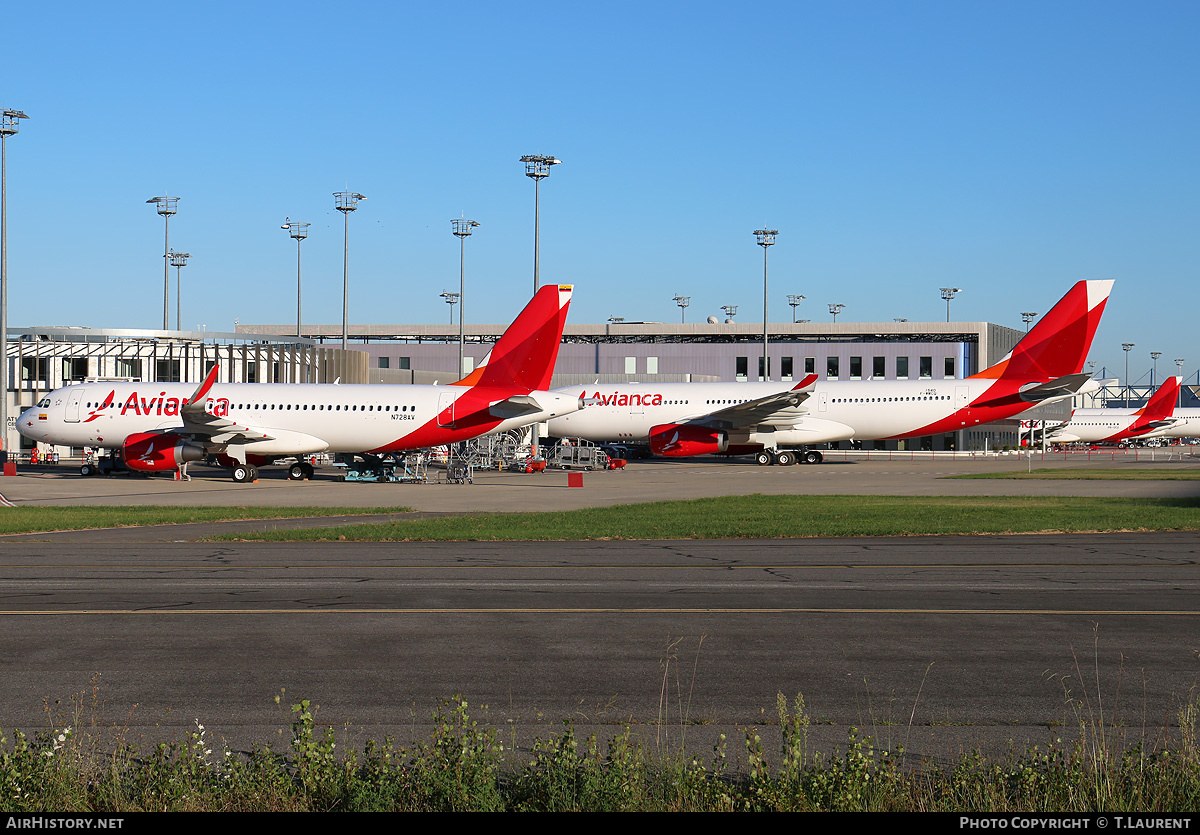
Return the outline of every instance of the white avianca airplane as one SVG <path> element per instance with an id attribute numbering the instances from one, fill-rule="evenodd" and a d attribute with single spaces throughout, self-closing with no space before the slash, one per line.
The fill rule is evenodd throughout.
<path id="1" fill-rule="evenodd" d="M 464 379 L 448 385 L 237 384 L 216 384 L 217 366 L 197 389 L 189 384 L 83 383 L 58 389 L 21 415 L 16 424 L 20 433 L 34 441 L 121 450 L 127 467 L 142 472 L 174 471 L 183 464 L 216 453 L 238 483 L 255 480 L 258 466 L 276 459 L 296 457 L 288 472 L 293 479 L 311 476 L 312 468 L 299 457 L 324 452 L 376 455 L 453 443 L 546 420 L 582 408 L 580 396 L 548 390 L 572 293 L 570 285 L 543 286 L 497 342 L 483 364 Z"/>
<path id="2" fill-rule="evenodd" d="M 683 457 L 709 453 L 755 453 L 758 464 L 818 463 L 823 457 L 817 450 L 792 451 L 793 447 L 849 439 L 898 439 L 950 432 L 1007 418 L 1040 403 L 1071 396 L 1097 386 L 1081 370 L 1113 284 L 1111 280 L 1079 281 L 1004 358 L 988 369 L 962 380 L 880 381 L 820 381 L 814 373 L 793 386 L 785 383 L 713 383 L 629 384 L 593 389 L 588 409 L 549 421 L 550 434 L 557 437 L 578 437 L 597 442 L 648 442 L 655 455 Z M 587 397 L 586 386 L 559 390 Z"/>
<path id="3" fill-rule="evenodd" d="M 1170 429 L 1175 422 L 1174 413 L 1182 378 L 1177 376 L 1168 379 L 1151 396 L 1144 407 L 1138 409 L 1118 408 L 1076 409 L 1068 421 L 1047 432 L 1046 440 L 1055 443 L 1086 442 L 1113 442 L 1121 440 L 1164 436 L 1156 433 Z"/>

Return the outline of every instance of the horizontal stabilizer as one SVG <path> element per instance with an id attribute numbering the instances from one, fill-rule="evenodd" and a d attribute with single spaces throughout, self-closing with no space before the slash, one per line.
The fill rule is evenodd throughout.
<path id="1" fill-rule="evenodd" d="M 501 420 L 513 419 L 545 411 L 540 403 L 531 395 L 515 395 L 506 399 L 490 405 L 487 410 L 490 415 Z"/>
<path id="2" fill-rule="evenodd" d="M 1019 394 L 1022 400 L 1034 403 L 1040 403 L 1049 400 L 1071 397 L 1081 393 L 1098 390 L 1099 386 L 1091 378 L 1090 374 L 1084 373 L 1066 375 L 1046 382 L 1022 388 Z"/>

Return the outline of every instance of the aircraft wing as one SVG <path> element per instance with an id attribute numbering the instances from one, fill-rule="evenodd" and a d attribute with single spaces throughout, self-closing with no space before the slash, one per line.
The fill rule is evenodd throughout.
<path id="1" fill-rule="evenodd" d="M 818 377 L 815 373 L 805 377 L 791 389 L 723 408 L 689 420 L 688 422 L 709 424 L 716 423 L 729 424 L 731 428 L 751 427 L 771 423 L 773 419 L 783 422 L 791 422 L 801 417 L 794 411 L 811 395 Z"/>
<path id="2" fill-rule="evenodd" d="M 205 406 L 208 393 L 216 379 L 218 367 L 214 366 L 205 380 L 180 410 L 180 416 L 184 424 L 182 434 L 205 440 L 217 444 L 244 444 L 257 441 L 274 440 L 274 436 L 269 435 L 247 426 L 241 425 L 227 418 L 214 415 L 206 411 Z"/>

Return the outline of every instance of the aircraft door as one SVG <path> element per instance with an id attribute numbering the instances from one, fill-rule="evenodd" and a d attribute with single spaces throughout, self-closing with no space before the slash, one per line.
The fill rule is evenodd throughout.
<path id="1" fill-rule="evenodd" d="M 454 420 L 454 411 L 453 406 L 456 399 L 456 394 L 452 393 L 443 393 L 439 395 L 437 422 L 439 426 L 448 426 L 453 424 Z"/>
<path id="2" fill-rule="evenodd" d="M 970 402 L 969 386 L 955 386 L 955 408 L 958 409 L 966 408 Z"/>
<path id="3" fill-rule="evenodd" d="M 80 422 L 80 406 L 85 393 L 80 386 L 79 390 L 71 392 L 68 398 L 65 409 L 65 422 Z"/>
<path id="4" fill-rule="evenodd" d="M 823 391 L 818 393 L 818 412 L 826 412 L 828 409 L 828 392 Z"/>

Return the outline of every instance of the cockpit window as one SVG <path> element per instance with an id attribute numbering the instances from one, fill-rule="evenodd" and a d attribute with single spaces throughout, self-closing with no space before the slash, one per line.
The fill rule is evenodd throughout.
<path id="1" fill-rule="evenodd" d="M 38 401 L 37 406 L 39 408 L 46 408 L 50 406 L 51 402 L 50 398 L 46 397 Z"/>

